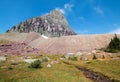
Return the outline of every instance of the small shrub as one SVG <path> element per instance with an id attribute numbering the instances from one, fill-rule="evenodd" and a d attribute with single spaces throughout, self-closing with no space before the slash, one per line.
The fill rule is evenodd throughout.
<path id="1" fill-rule="evenodd" d="M 88 64 L 92 63 L 89 61 L 84 62 L 87 64 Z"/>
<path id="2" fill-rule="evenodd" d="M 12 70 L 14 68 L 12 66 L 8 66 L 8 70 Z"/>
<path id="3" fill-rule="evenodd" d="M 106 56 L 102 55 L 102 59 L 105 59 L 105 57 Z"/>
<path id="4" fill-rule="evenodd" d="M 70 59 L 68 60 L 77 61 L 77 57 L 73 56 L 68 58 Z"/>
<path id="5" fill-rule="evenodd" d="M 42 59 L 42 62 L 48 62 L 49 59 L 46 57 Z"/>
<path id="6" fill-rule="evenodd" d="M 41 68 L 42 66 L 41 65 L 41 61 L 39 60 L 38 60 L 34 61 L 34 62 L 30 64 L 31 65 L 27 67 L 31 68 Z"/>
<path id="7" fill-rule="evenodd" d="M 102 48 L 98 50 L 105 51 L 106 51 L 106 48 Z"/>
<path id="8" fill-rule="evenodd" d="M 113 49 L 109 49 L 107 48 L 103 51 L 112 53 L 116 53 L 120 50 Z"/>
<path id="9" fill-rule="evenodd" d="M 61 58 L 65 58 L 65 55 L 62 55 Z"/>
<path id="10" fill-rule="evenodd" d="M 93 60 L 98 58 L 96 56 L 94 53 L 93 58 Z"/>
<path id="11" fill-rule="evenodd" d="M 12 62 L 14 63 L 11 63 L 11 65 L 18 65 L 20 63 L 16 62 Z"/>

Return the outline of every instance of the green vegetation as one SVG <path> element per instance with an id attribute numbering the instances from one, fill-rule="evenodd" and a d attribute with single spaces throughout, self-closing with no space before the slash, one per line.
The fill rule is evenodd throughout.
<path id="1" fill-rule="evenodd" d="M 92 63 L 91 63 L 85 67 L 88 68 L 89 68 L 93 70 L 94 71 L 99 72 L 111 78 L 112 79 L 114 79 L 119 80 L 119 82 L 120 82 L 120 65 L 120 60 L 110 60 L 108 61 L 92 61 Z"/>
<path id="2" fill-rule="evenodd" d="M 11 42 L 9 40 L 1 39 L 0 41 L 0 45 L 2 44 L 6 44 Z"/>
<path id="3" fill-rule="evenodd" d="M 7 61 L 5 62 L 0 62 L 0 78 L 0 82 L 93 82 L 87 78 L 83 75 L 83 72 L 77 69 L 76 66 L 79 66 L 84 67 L 88 69 L 90 69 L 96 72 L 99 72 L 111 78 L 111 79 L 115 79 L 119 81 L 120 81 L 120 77 L 119 79 L 120 73 L 120 60 L 105 60 L 101 61 L 99 60 L 95 60 L 87 61 L 87 62 L 91 62 L 89 64 L 84 61 L 80 60 L 75 61 L 67 59 L 59 60 L 59 62 L 60 63 L 51 65 L 51 67 L 47 67 L 47 65 L 51 63 L 51 61 L 55 61 L 62 57 L 61 56 L 53 55 L 46 56 L 50 58 L 51 59 L 47 62 L 45 62 L 41 64 L 39 60 L 37 60 L 33 63 L 32 64 L 26 63 L 22 61 L 18 61 L 18 58 L 20 57 L 8 57 Z M 43 68 L 37 69 L 32 69 L 28 68 L 28 66 L 39 67 L 39 65 Z M 38 59 L 40 58 L 44 58 L 46 57 L 44 54 L 43 56 L 39 56 Z M 14 60 L 17 59 L 14 63 L 10 63 L 12 62 L 9 60 Z M 1 68 L 3 66 L 7 66 L 7 68 Z M 15 63 L 15 62 L 19 62 L 20 63 Z M 63 63 L 66 62 L 68 63 Z"/>
<path id="4" fill-rule="evenodd" d="M 48 57 L 44 57 L 42 60 L 42 62 L 48 62 L 49 60 L 49 58 Z"/>
<path id="5" fill-rule="evenodd" d="M 93 58 L 93 60 L 98 58 L 96 56 L 94 53 Z"/>
<path id="6" fill-rule="evenodd" d="M 102 55 L 102 59 L 105 59 L 105 57 L 106 56 Z"/>
<path id="7" fill-rule="evenodd" d="M 79 66 L 92 70 L 96 72 L 102 73 L 102 74 L 111 78 L 111 79 L 118 80 L 113 82 L 120 82 L 120 60 L 106 60 L 102 61 L 98 60 L 92 60 L 88 62 L 92 62 L 88 64 L 84 61 L 79 60 L 81 61 L 76 61 L 72 62 L 74 61 L 69 61 L 70 63 L 71 64 L 75 66 Z M 66 62 L 68 62 L 67 60 Z"/>
<path id="8" fill-rule="evenodd" d="M 47 57 L 51 58 L 50 59 L 50 61 L 42 63 L 41 66 L 43 67 L 40 69 L 32 69 L 28 68 L 29 64 L 30 63 L 20 62 L 21 65 L 17 64 L 19 65 L 15 65 L 11 68 L 13 68 L 12 70 L 8 69 L 6 69 L 0 68 L 0 82 L 93 82 L 85 77 L 84 76 L 82 72 L 77 69 L 76 68 L 76 67 L 71 65 L 67 65 L 61 61 L 60 62 L 59 64 L 55 64 L 51 66 L 53 67 L 49 68 L 47 67 L 48 63 L 49 65 L 52 60 L 54 61 L 58 59 L 59 58 L 61 57 L 56 55 L 52 55 Z M 8 66 L 11 65 L 11 61 L 10 63 L 11 58 L 7 58 L 9 59 L 7 61 L 2 63 L 1 61 L 0 66 L 0 67 L 4 65 L 4 66 Z M 14 59 L 13 56 L 12 59 Z M 44 55 L 43 58 L 45 57 Z M 40 58 L 42 58 L 41 56 Z"/>
<path id="9" fill-rule="evenodd" d="M 18 65 L 20 63 L 16 62 L 12 62 L 11 65 Z"/>
<path id="10" fill-rule="evenodd" d="M 41 61 L 40 60 L 36 60 L 30 64 L 31 65 L 27 67 L 31 68 L 41 68 L 42 66 L 41 65 Z"/>
<path id="11" fill-rule="evenodd" d="M 116 33 L 113 39 L 112 38 L 108 46 L 105 51 L 109 52 L 114 53 L 118 52 L 120 49 L 120 40 L 117 36 Z"/>
<path id="12" fill-rule="evenodd" d="M 8 70 L 12 70 L 14 68 L 12 66 L 8 66 Z"/>
<path id="13" fill-rule="evenodd" d="M 73 56 L 68 58 L 70 59 L 68 60 L 77 61 L 77 57 Z"/>

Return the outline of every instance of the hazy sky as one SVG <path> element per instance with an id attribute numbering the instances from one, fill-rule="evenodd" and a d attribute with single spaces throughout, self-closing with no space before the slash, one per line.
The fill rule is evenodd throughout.
<path id="1" fill-rule="evenodd" d="M 19 23 L 24 21 L 29 18 L 42 15 L 50 12 L 50 10 L 56 9 L 61 11 L 66 17 L 69 23 L 69 24 L 74 31 L 79 34 L 91 34 L 110 33 L 120 33 L 120 0 L 0 0 L 0 33 L 4 33 L 7 29 L 9 29 L 13 26 L 18 24 Z"/>

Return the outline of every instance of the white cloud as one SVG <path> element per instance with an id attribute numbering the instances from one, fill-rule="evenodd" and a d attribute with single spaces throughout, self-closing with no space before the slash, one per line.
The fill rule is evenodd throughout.
<path id="1" fill-rule="evenodd" d="M 57 10 L 64 14 L 65 14 L 65 10 L 57 7 L 55 10 Z"/>
<path id="2" fill-rule="evenodd" d="M 64 14 L 68 14 L 67 13 L 72 11 L 72 9 L 74 6 L 74 5 L 70 3 L 65 3 L 67 4 L 64 4 L 63 8 L 56 7 L 55 9 L 58 10 Z"/>
<path id="3" fill-rule="evenodd" d="M 95 12 L 101 15 L 104 15 L 104 11 L 99 7 L 94 7 L 93 10 L 94 8 Z"/>
<path id="4" fill-rule="evenodd" d="M 68 3 L 64 5 L 64 9 L 70 11 L 72 11 L 72 8 L 75 6 L 72 4 Z"/>
<path id="5" fill-rule="evenodd" d="M 111 32 L 108 33 L 112 34 L 116 34 L 114 33 L 119 34 L 120 34 L 120 28 L 118 28 L 116 29 Z"/>

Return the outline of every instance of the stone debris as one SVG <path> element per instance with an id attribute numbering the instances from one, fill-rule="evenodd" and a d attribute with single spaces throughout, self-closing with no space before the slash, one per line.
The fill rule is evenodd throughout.
<path id="1" fill-rule="evenodd" d="M 60 58 L 60 60 L 64 60 L 64 58 Z"/>
<path id="2" fill-rule="evenodd" d="M 8 67 L 6 66 L 1 66 L 2 69 L 6 69 Z"/>
<path id="3" fill-rule="evenodd" d="M 92 50 L 92 54 L 96 54 L 97 51 L 96 50 Z"/>
<path id="4" fill-rule="evenodd" d="M 27 63 L 32 63 L 38 59 L 25 59 L 22 61 L 25 61 Z"/>
<path id="5" fill-rule="evenodd" d="M 40 54 L 40 50 L 39 50 L 35 48 L 33 48 L 29 46 L 25 43 L 22 43 L 15 42 L 11 43 L 2 45 L 0 45 L 0 54 L 5 55 L 21 55 L 34 54 Z"/>
<path id="6" fill-rule="evenodd" d="M 45 57 L 49 62 L 50 58 L 48 57 Z"/>
<path id="7" fill-rule="evenodd" d="M 74 53 L 67 53 L 67 55 L 65 55 L 65 58 L 68 59 L 69 59 L 69 58 L 74 56 Z"/>
<path id="8" fill-rule="evenodd" d="M 6 57 L 4 56 L 0 56 L 0 62 L 6 61 Z"/>
<path id="9" fill-rule="evenodd" d="M 83 53 L 79 51 L 80 52 L 78 52 L 74 55 L 77 57 L 79 57 L 83 55 Z"/>
<path id="10" fill-rule="evenodd" d="M 88 61 L 85 61 L 86 64 L 90 64 L 92 62 Z"/>
<path id="11" fill-rule="evenodd" d="M 59 64 L 60 63 L 59 60 L 55 60 L 57 61 L 51 61 L 51 64 Z"/>
<path id="12" fill-rule="evenodd" d="M 49 57 L 45 57 L 41 59 L 43 63 L 44 62 L 47 62 L 51 59 Z"/>
<path id="13" fill-rule="evenodd" d="M 13 63 L 17 61 L 14 60 L 9 60 Z"/>
<path id="14" fill-rule="evenodd" d="M 82 56 L 81 55 L 80 60 L 87 61 L 90 59 L 86 58 L 88 57 Z"/>
<path id="15" fill-rule="evenodd" d="M 48 67 L 50 67 L 48 68 L 52 67 L 49 63 L 47 66 Z"/>

